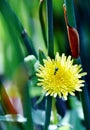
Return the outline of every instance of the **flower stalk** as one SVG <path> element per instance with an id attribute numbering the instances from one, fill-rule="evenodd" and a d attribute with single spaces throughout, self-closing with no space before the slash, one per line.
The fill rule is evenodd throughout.
<path id="1" fill-rule="evenodd" d="M 81 91 L 80 96 L 82 104 L 83 110 L 85 121 L 86 129 L 89 130 L 90 130 L 90 100 L 88 91 L 86 82 L 85 81 L 85 86 L 83 88 L 82 93 Z M 78 58 L 78 61 L 81 65 L 82 63 L 81 58 Z M 85 77 L 82 78 L 85 80 Z"/>
<path id="2" fill-rule="evenodd" d="M 48 36 L 47 46 L 48 48 L 48 54 L 52 59 L 54 56 L 54 44 L 53 40 L 54 42 L 53 35 L 53 13 L 52 0 L 46 0 L 46 8 L 47 18 L 47 22 Z M 48 125 L 49 127 L 51 113 L 52 103 L 52 97 L 51 96 L 47 96 L 46 103 L 46 108 L 45 119 L 45 123 L 44 130 L 48 130 Z"/>
<path id="3" fill-rule="evenodd" d="M 46 4 L 47 8 L 46 6 L 47 18 L 47 24 L 48 28 L 47 26 L 48 32 L 48 39 L 47 43 L 48 49 L 48 55 L 52 58 L 54 58 L 54 44 L 53 40 L 54 42 L 53 35 L 53 13 L 52 0 L 46 0 Z"/>
<path id="4" fill-rule="evenodd" d="M 40 1 L 39 12 L 39 18 L 42 31 L 43 38 L 45 43 L 46 48 L 47 46 L 47 41 L 46 32 L 44 20 L 43 15 L 43 7 L 44 1 L 42 0 Z"/>
<path id="5" fill-rule="evenodd" d="M 68 22 L 69 26 L 76 28 L 76 23 L 74 11 L 74 7 L 73 0 L 64 0 L 66 6 L 67 14 Z"/>
<path id="6" fill-rule="evenodd" d="M 90 101 L 89 97 L 86 83 L 85 83 L 82 93 L 80 93 L 81 100 L 84 114 L 86 129 L 89 130 L 90 130 Z M 67 14 L 68 25 L 72 27 L 76 28 L 76 22 L 75 18 L 74 7 L 73 0 L 65 0 L 65 1 L 66 6 Z M 79 62 L 81 65 L 81 58 L 79 57 L 80 58 L 76 57 L 78 58 L 77 61 L 79 59 L 80 60 Z M 73 49 L 75 49 L 74 46 L 73 44 Z M 76 49 L 75 51 L 77 51 Z"/>

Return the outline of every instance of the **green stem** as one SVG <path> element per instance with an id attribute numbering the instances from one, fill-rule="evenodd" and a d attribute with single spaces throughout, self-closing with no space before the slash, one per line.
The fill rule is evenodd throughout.
<path id="1" fill-rule="evenodd" d="M 32 115 L 31 110 L 32 112 L 31 107 L 31 100 L 29 94 L 29 87 L 27 84 L 21 91 L 22 96 L 21 94 L 22 99 L 22 103 L 24 111 L 24 115 L 27 119 L 27 121 L 25 125 L 25 130 L 34 130 L 33 125 Z"/>
<path id="2" fill-rule="evenodd" d="M 82 104 L 85 121 L 86 127 L 87 130 L 90 130 L 90 101 L 88 92 L 86 83 L 85 85 L 82 92 L 80 94 Z M 72 27 L 76 27 L 76 22 L 75 18 L 74 9 L 73 0 L 65 0 L 66 7 L 67 13 L 68 24 Z M 78 60 L 78 63 L 82 64 L 81 59 L 81 58 L 76 59 Z"/>
<path id="3" fill-rule="evenodd" d="M 47 8 L 46 7 L 47 18 L 48 32 L 48 40 L 47 44 L 48 50 L 48 55 L 52 58 L 54 58 L 54 46 L 53 31 L 53 13 L 52 0 L 46 0 L 46 4 Z M 48 130 L 48 127 L 50 123 L 51 110 L 52 106 L 52 97 L 51 96 L 47 96 L 46 101 L 46 108 L 45 119 L 45 123 L 44 130 Z"/>
<path id="4" fill-rule="evenodd" d="M 81 93 L 80 94 L 81 99 L 82 103 L 83 110 L 85 121 L 86 129 L 89 130 L 90 130 L 90 101 L 87 89 L 87 86 L 86 83 Z"/>
<path id="5" fill-rule="evenodd" d="M 52 97 L 51 96 L 47 96 L 46 103 L 46 111 L 45 115 L 46 119 L 45 117 L 45 123 L 44 130 L 48 130 L 48 127 L 50 123 L 51 110 L 52 102 Z"/>
<path id="6" fill-rule="evenodd" d="M 39 18 L 41 26 L 43 38 L 45 43 L 46 48 L 47 46 L 47 41 L 46 32 L 44 20 L 43 15 L 43 3 L 45 2 L 41 1 L 40 3 L 39 12 Z"/>
<path id="7" fill-rule="evenodd" d="M 76 22 L 75 18 L 74 7 L 73 0 L 65 0 L 65 2 L 67 13 L 67 17 L 69 26 L 76 28 Z"/>
<path id="8" fill-rule="evenodd" d="M 23 27 L 18 18 L 14 12 L 11 8 L 7 1 L 8 0 L 0 0 L 0 10 L 1 12 L 4 17 L 4 18 L 9 26 L 9 27 L 14 29 L 14 31 L 18 32 L 15 34 L 18 34 L 18 37 L 21 38 L 22 42 L 23 41 L 26 48 L 29 54 L 32 54 L 36 56 L 37 58 L 37 56 L 33 43 L 32 45 L 32 40 L 30 38 L 26 33 Z"/>
<path id="9" fill-rule="evenodd" d="M 58 123 L 57 114 L 56 103 L 56 99 L 54 97 L 52 100 L 52 108 L 54 121 L 53 123 L 56 124 Z"/>
<path id="10" fill-rule="evenodd" d="M 46 0 L 47 11 L 46 9 L 47 13 L 47 17 L 48 31 L 48 40 L 47 44 L 48 48 L 48 54 L 52 59 L 54 56 L 54 45 L 53 32 L 53 13 L 52 0 Z"/>
<path id="11" fill-rule="evenodd" d="M 90 130 L 90 100 L 88 91 L 86 83 L 85 84 L 83 88 L 82 92 L 80 92 L 80 96 L 82 104 L 83 110 L 85 121 L 86 129 L 89 130 Z M 80 64 L 82 64 L 81 59 L 78 59 Z M 85 80 L 85 78 L 82 79 Z"/>
<path id="12" fill-rule="evenodd" d="M 52 102 L 52 97 L 48 96 L 46 98 L 46 108 L 45 119 L 45 123 L 44 130 L 48 130 L 48 128 L 50 121 L 51 112 Z M 45 63 L 43 63 L 43 59 L 46 59 L 46 57 L 42 51 L 40 49 L 39 51 L 39 58 L 40 64 L 44 65 L 43 64 Z"/>

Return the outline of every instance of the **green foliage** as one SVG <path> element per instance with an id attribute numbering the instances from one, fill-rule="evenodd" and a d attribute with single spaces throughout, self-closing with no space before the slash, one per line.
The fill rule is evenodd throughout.
<path id="1" fill-rule="evenodd" d="M 90 9 L 90 2 L 87 0 L 83 2 L 81 0 L 77 1 L 69 0 L 42 0 L 44 1 L 36 0 L 0 0 L 0 102 L 0 120 L 1 124 L 0 126 L 0 130 L 32 130 L 36 129 L 45 130 L 86 130 L 84 129 L 90 130 L 90 98 L 89 100 L 90 94 L 90 86 L 89 88 L 90 82 L 90 54 L 89 56 L 90 50 L 90 19 L 89 21 L 90 13 L 89 15 Z M 40 63 L 43 65 L 43 60 L 49 55 L 52 59 L 57 51 L 61 54 L 64 53 L 67 55 L 71 54 L 69 43 L 66 30 L 67 30 L 65 23 L 63 9 L 63 3 L 66 3 L 67 15 L 68 23 L 70 27 L 76 27 L 79 33 L 80 41 L 80 58 L 75 59 L 76 62 L 82 64 L 83 68 L 88 74 L 85 78 L 86 82 L 81 95 L 81 100 L 78 95 L 80 94 L 76 93 L 77 98 L 70 96 L 66 102 L 59 98 L 58 107 L 56 104 L 57 98 L 53 100 L 50 96 L 45 97 L 45 93 L 42 92 L 42 88 L 37 86 L 37 80 L 36 72 Z M 8 86 L 13 88 L 14 84 L 16 88 L 17 86 L 17 91 L 11 93 L 19 93 L 19 97 L 13 95 L 12 98 L 8 92 Z M 11 107 L 15 110 L 16 114 L 12 114 Z M 20 99 L 21 107 L 18 101 Z M 2 89 L 4 90 L 2 93 Z M 10 107 L 10 103 L 12 104 Z M 23 111 L 23 113 L 20 112 Z"/>

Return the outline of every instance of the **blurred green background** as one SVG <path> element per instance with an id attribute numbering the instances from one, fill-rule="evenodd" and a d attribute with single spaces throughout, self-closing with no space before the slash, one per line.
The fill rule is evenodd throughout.
<path id="1" fill-rule="evenodd" d="M 10 84 L 12 87 L 12 80 L 13 82 L 16 75 L 18 75 L 18 77 L 22 77 L 23 73 L 20 72 L 22 72 L 22 68 L 18 73 L 17 70 L 24 62 L 24 58 L 28 56 L 29 55 L 35 54 L 35 55 L 37 59 L 39 52 L 39 48 L 43 51 L 46 56 L 47 54 L 47 50 L 43 35 L 41 26 L 40 21 L 41 20 L 39 16 L 40 14 L 40 1 L 38 0 L 8 0 L 6 1 L 0 0 L 0 79 L 4 79 L 6 83 L 6 88 L 8 79 Z M 90 65 L 90 1 L 88 0 L 82 2 L 82 0 L 74 0 L 74 6 L 76 19 L 77 29 L 79 33 L 80 41 L 80 55 L 82 60 L 84 71 L 85 71 L 89 74 L 86 77 L 86 82 L 88 87 L 89 95 L 90 96 Z M 59 52 L 60 54 L 64 53 L 67 55 L 71 54 L 68 40 L 66 27 L 64 17 L 63 9 L 63 5 L 64 1 L 62 0 L 53 0 L 53 14 L 54 42 L 54 53 Z M 65 117 L 64 121 L 63 122 L 63 118 L 60 123 L 64 122 L 65 126 L 63 127 L 65 128 L 61 127 L 57 130 L 68 130 L 72 128 L 72 127 L 65 123 L 69 122 L 69 123 L 74 125 L 74 126 L 73 130 L 85 130 L 84 123 L 82 116 L 82 111 L 78 118 L 78 113 L 77 111 L 81 110 L 81 105 L 78 99 L 76 98 L 71 100 L 70 99 L 70 103 L 74 101 L 75 103 L 72 108 L 74 109 L 69 108 L 71 109 L 70 110 Z M 45 0 L 44 1 L 42 11 L 44 21 L 45 31 L 45 35 L 47 39 L 47 24 L 46 9 L 46 5 Z M 41 89 L 39 88 L 35 88 L 33 89 L 31 86 L 30 90 L 30 94 L 32 98 L 36 97 L 41 95 Z M 36 81 L 37 81 L 36 77 L 33 77 L 31 81 L 30 80 L 29 85 L 32 86 L 36 87 Z M 29 57 L 32 59 L 30 59 L 32 63 L 30 73 L 32 69 L 35 63 L 39 61 L 33 57 Z M 29 43 L 33 44 L 30 46 L 35 49 L 34 51 L 27 49 L 28 45 L 24 44 L 28 41 L 29 38 Z M 40 118 L 39 120 L 37 116 L 33 118 L 36 122 L 36 123 L 41 125 L 43 121 L 40 123 Z M 40 111 L 35 113 L 37 114 L 35 115 L 42 115 Z M 9 13 L 12 8 L 13 12 L 11 14 Z M 25 30 L 27 32 L 28 36 L 25 35 L 27 34 L 23 31 Z M 39 122 L 39 123 L 35 120 L 36 117 Z M 51 124 L 54 124 L 54 121 L 51 121 Z M 37 67 L 39 63 L 37 63 L 35 67 Z M 53 129 L 51 128 L 50 130 L 54 130 L 54 126 Z M 12 89 L 9 94 L 12 93 Z M 4 127 L 0 127 L 4 130 Z M 16 126 L 14 129 L 18 129 Z M 41 129 L 41 127 L 37 129 L 37 130 Z M 75 116 L 74 120 L 72 117 Z M 9 4 L 10 6 L 7 5 Z"/>

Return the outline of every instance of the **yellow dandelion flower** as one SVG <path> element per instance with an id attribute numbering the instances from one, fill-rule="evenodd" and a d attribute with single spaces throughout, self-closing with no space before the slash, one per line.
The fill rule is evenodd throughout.
<path id="1" fill-rule="evenodd" d="M 66 57 L 64 53 L 60 58 L 59 53 L 57 53 L 55 59 L 54 61 L 54 59 L 50 59 L 50 57 L 46 57 L 48 58 L 43 60 L 44 62 L 44 66 L 43 66 L 40 64 L 36 74 L 38 77 L 38 84 L 36 85 L 41 86 L 42 86 L 44 91 L 45 93 L 46 91 L 46 95 L 48 95 L 56 97 L 58 95 L 60 97 L 64 97 L 62 98 L 67 99 L 68 94 L 75 95 L 74 93 L 76 89 L 76 91 L 81 91 L 81 87 L 83 87 L 85 81 L 81 79 L 81 78 L 87 74 L 86 72 L 82 72 L 82 70 L 81 65 L 76 65 L 78 64 L 73 65 L 73 59 L 72 61 L 71 56 Z"/>

